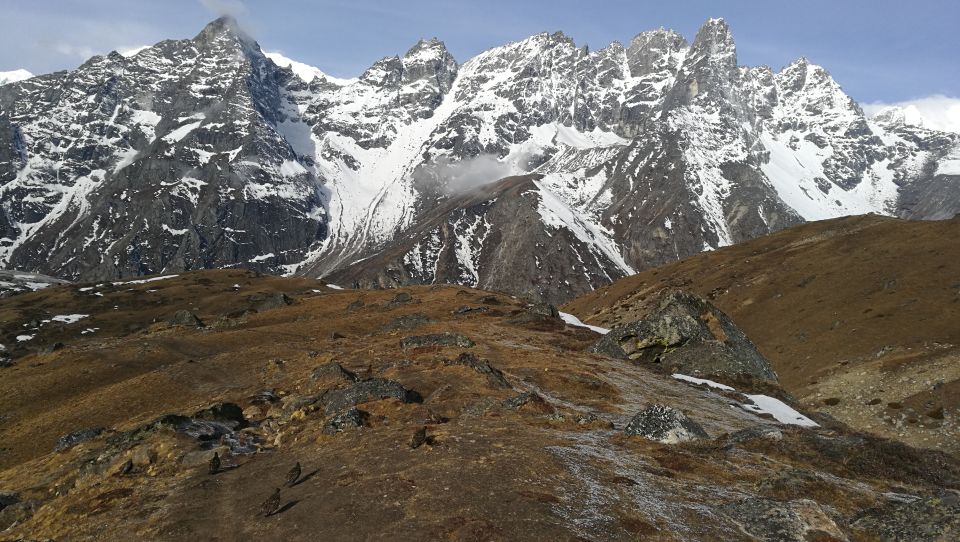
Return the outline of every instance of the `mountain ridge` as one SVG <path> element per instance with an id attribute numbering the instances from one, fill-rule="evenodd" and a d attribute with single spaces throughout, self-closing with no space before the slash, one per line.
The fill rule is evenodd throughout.
<path id="1" fill-rule="evenodd" d="M 496 233 L 518 236 L 513 245 L 544 245 L 560 230 L 600 258 L 601 272 L 574 264 L 563 287 L 544 285 L 536 266 L 513 282 L 511 292 L 558 303 L 608 283 L 616 277 L 768 233 L 805 221 L 870 212 L 913 218 L 947 218 L 960 211 L 960 181 L 952 165 L 960 137 L 878 118 L 870 120 L 824 69 L 802 58 L 779 70 L 739 66 L 731 30 L 721 18 L 707 21 L 692 42 L 664 28 L 640 33 L 629 42 L 591 51 L 561 33 L 543 33 L 486 51 L 459 65 L 439 39 L 420 40 L 403 55 L 383 57 L 355 80 L 334 79 L 316 70 L 308 81 L 270 57 L 229 18 L 220 18 L 190 40 L 162 42 L 131 57 L 95 57 L 73 72 L 52 74 L 5 86 L 0 93 L 0 257 L 1 265 L 73 278 L 112 278 L 196 268 L 242 266 L 275 273 L 347 276 L 360 285 L 390 287 L 419 282 L 412 266 L 393 278 L 361 265 L 380 253 L 397 251 L 397 244 L 460 190 L 515 175 L 542 174 L 536 185 L 544 203 L 523 227 L 502 220 Z M 455 253 L 464 284 L 481 287 L 496 282 L 481 261 L 490 231 L 473 227 L 430 254 L 419 265 L 437 268 L 439 253 Z M 156 190 L 134 202 L 121 197 L 151 178 Z M 77 93 L 42 101 L 54 85 L 65 85 Z M 565 256 L 551 256 L 550 269 L 566 267 Z M 424 238 L 411 241 L 405 259 L 412 261 L 414 246 L 430 242 Z M 455 231 L 459 214 L 445 220 Z M 142 225 L 131 216 L 151 217 Z"/>

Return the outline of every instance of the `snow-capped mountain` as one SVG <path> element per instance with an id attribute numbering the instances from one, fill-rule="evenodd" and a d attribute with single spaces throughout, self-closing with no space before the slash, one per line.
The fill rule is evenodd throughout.
<path id="1" fill-rule="evenodd" d="M 33 74 L 27 70 L 23 69 L 18 69 L 10 71 L 0 71 L 0 85 L 17 82 L 33 77 Z"/>
<path id="2" fill-rule="evenodd" d="M 560 33 L 539 35 L 489 50 L 459 65 L 439 39 L 421 40 L 403 55 L 381 59 L 355 80 L 339 79 L 275 53 L 266 55 L 228 19 L 218 19 L 191 40 L 163 42 L 129 56 L 95 57 L 74 71 L 41 76 L 0 89 L 0 265 L 79 279 L 106 278 L 194 268 L 239 265 L 270 271 L 325 276 L 361 285 L 454 282 L 557 301 L 571 297 L 634 271 L 761 235 L 802 221 L 870 212 L 914 218 L 942 218 L 960 212 L 960 136 L 907 125 L 892 118 L 868 119 L 824 69 L 802 58 L 780 71 L 739 66 L 730 30 L 722 20 L 708 20 L 691 43 L 670 30 L 643 31 L 626 47 L 617 43 L 593 52 Z"/>

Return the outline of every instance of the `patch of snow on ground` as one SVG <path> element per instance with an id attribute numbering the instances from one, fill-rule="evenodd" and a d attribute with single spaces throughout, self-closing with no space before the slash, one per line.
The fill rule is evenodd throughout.
<path id="1" fill-rule="evenodd" d="M 591 325 L 583 323 L 579 318 L 571 314 L 563 312 L 558 312 L 562 320 L 569 325 L 573 326 L 586 328 L 601 334 L 605 334 L 609 333 L 609 329 Z"/>
<path id="2" fill-rule="evenodd" d="M 167 275 L 145 279 L 141 279 L 129 281 L 115 282 L 111 283 L 115 286 L 135 284 L 143 284 L 177 277 L 178 275 Z"/>
<path id="3" fill-rule="evenodd" d="M 76 322 L 82 319 L 89 317 L 89 314 L 71 314 L 67 315 L 62 315 L 54 316 L 51 320 L 55 322 L 59 322 L 67 324 L 71 324 Z"/>
<path id="4" fill-rule="evenodd" d="M 689 382 L 695 384 L 704 384 L 710 387 L 726 391 L 735 391 L 735 389 L 729 386 L 706 379 L 699 378 L 677 373 L 672 375 L 672 377 L 678 380 Z"/>
<path id="5" fill-rule="evenodd" d="M 19 342 L 24 342 L 32 340 L 35 336 L 36 335 L 17 335 L 15 339 Z"/>
<path id="6" fill-rule="evenodd" d="M 340 286 L 333 284 L 329 284 L 329 283 L 325 285 L 329 288 L 337 290 L 343 290 L 344 288 Z"/>
<path id="7" fill-rule="evenodd" d="M 259 255 L 247 261 L 252 262 L 259 262 L 263 261 L 268 260 L 275 257 L 275 253 L 266 253 L 268 254 Z"/>
<path id="8" fill-rule="evenodd" d="M 778 421 L 782 423 L 807 427 L 818 427 L 817 423 L 804 416 L 778 399 L 763 395 L 755 395 L 745 394 L 755 404 L 751 405 L 742 405 L 743 408 L 749 411 L 757 413 L 766 413 L 771 415 Z"/>

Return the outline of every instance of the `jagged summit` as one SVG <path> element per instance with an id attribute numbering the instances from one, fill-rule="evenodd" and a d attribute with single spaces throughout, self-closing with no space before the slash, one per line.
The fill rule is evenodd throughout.
<path id="1" fill-rule="evenodd" d="M 78 69 L 0 86 L 0 264 L 70 278 L 100 279 L 204 267 L 241 266 L 278 273 L 353 274 L 350 283 L 387 286 L 442 280 L 480 286 L 492 285 L 537 299 L 561 301 L 642 269 L 762 235 L 803 221 L 870 212 L 922 218 L 951 213 L 960 196 L 953 167 L 960 136 L 907 128 L 903 123 L 867 122 L 860 108 L 825 70 L 802 59 L 778 72 L 738 65 L 732 31 L 722 19 L 707 20 L 691 42 L 668 28 L 638 33 L 626 47 L 616 44 L 592 52 L 562 33 L 544 33 L 490 49 L 460 64 L 438 38 L 420 40 L 404 53 L 379 59 L 356 80 L 338 80 L 272 52 L 268 58 L 231 17 L 212 21 L 192 40 L 164 41 L 134 56 L 97 57 Z M 492 191 L 489 200 L 458 205 L 459 194 L 512 175 L 528 179 L 509 205 Z M 379 260 L 391 273 L 351 264 Z M 524 262 L 501 266 L 507 254 Z"/>

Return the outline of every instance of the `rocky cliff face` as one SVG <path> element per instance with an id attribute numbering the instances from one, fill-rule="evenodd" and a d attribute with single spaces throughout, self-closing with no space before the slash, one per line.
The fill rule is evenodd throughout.
<path id="1" fill-rule="evenodd" d="M 802 58 L 780 71 L 740 66 L 730 28 L 721 20 L 708 20 L 691 43 L 664 29 L 640 33 L 625 47 L 618 43 L 592 52 L 561 33 L 539 35 L 484 52 L 459 66 L 439 40 L 422 40 L 402 56 L 382 58 L 356 80 L 340 80 L 318 73 L 309 82 L 275 65 L 228 20 L 217 20 L 192 40 L 164 42 L 130 57 L 95 57 L 75 71 L 38 77 L 0 88 L 0 259 L 5 265 L 73 278 L 113 277 L 205 267 L 242 266 L 381 286 L 450 281 L 556 301 L 569 298 L 639 270 L 762 235 L 802 221 L 873 212 L 920 219 L 947 218 L 958 211 L 960 137 L 907 126 L 892 113 L 870 120 L 824 69 Z M 531 175 L 523 188 L 489 184 L 503 177 Z"/>

